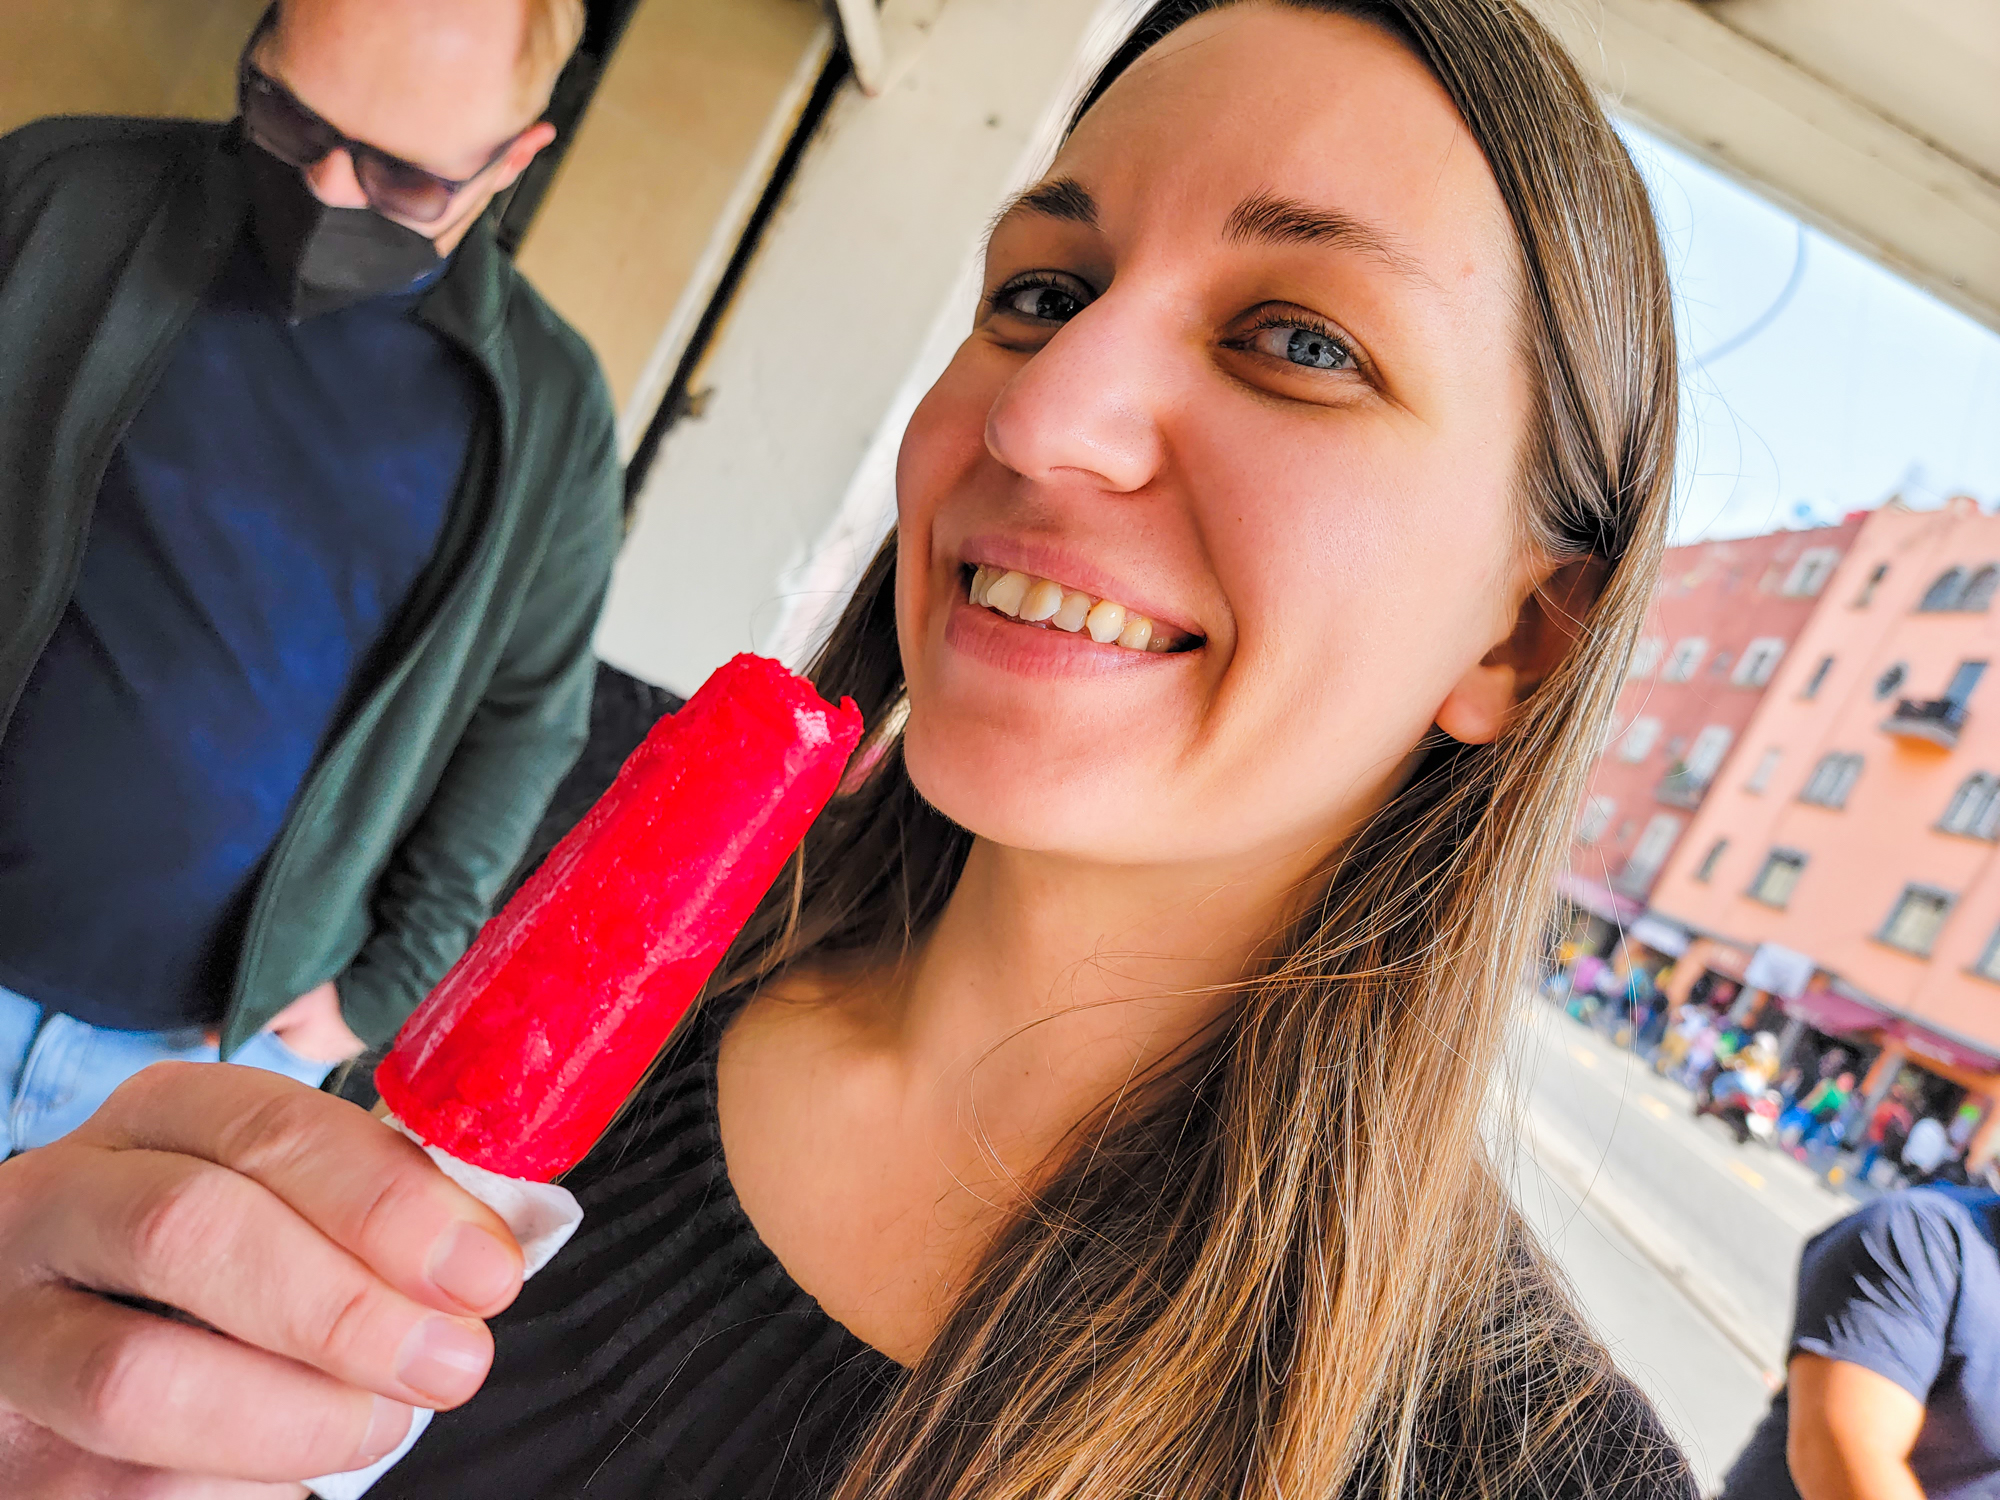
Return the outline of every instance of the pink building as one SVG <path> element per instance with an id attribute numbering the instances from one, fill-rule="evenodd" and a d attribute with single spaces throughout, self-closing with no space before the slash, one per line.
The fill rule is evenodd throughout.
<path id="1" fill-rule="evenodd" d="M 1862 526 L 1859 513 L 1838 526 L 1675 548 L 1666 553 L 1651 625 L 1635 652 L 1606 746 L 1582 809 L 1563 892 L 1574 906 L 1597 917 L 1595 949 L 1610 941 L 1613 927 L 1637 920 L 1660 874 L 1779 669 L 1793 662 L 1793 644 Z"/>
<path id="2" fill-rule="evenodd" d="M 1671 986 L 1681 995 L 1704 968 L 1741 980 L 1762 946 L 1761 972 L 1794 971 L 1784 1009 L 1822 1029 L 1864 1038 L 1884 1049 L 1870 1080 L 1877 1094 L 1906 1062 L 1992 1101 L 2000 1098 L 2000 682 L 1986 680 L 1988 663 L 2000 663 L 2000 618 L 1991 608 L 2000 580 L 2000 521 L 1963 497 L 1939 511 L 1913 513 L 1892 502 L 1865 520 L 1656 883 L 1650 917 L 1678 923 L 1695 939 Z M 2000 1110 L 1989 1109 L 1976 1156 L 1994 1150 Z"/>

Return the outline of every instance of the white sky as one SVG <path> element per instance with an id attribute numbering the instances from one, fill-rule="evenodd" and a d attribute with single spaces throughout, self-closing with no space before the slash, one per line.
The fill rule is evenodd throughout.
<path id="1" fill-rule="evenodd" d="M 1624 132 L 1653 190 L 1676 287 L 1686 388 L 1674 542 L 1679 543 L 1834 521 L 1848 511 L 1873 507 L 1898 490 L 1914 505 L 1936 504 L 1952 493 L 1970 492 L 1989 508 L 2000 505 L 2000 337 L 1816 230 L 1804 229 L 1805 261 L 1796 290 L 1768 325 L 1733 350 L 1696 362 L 1742 334 L 1773 306 L 1792 277 L 1802 231 L 1796 220 L 1719 173 L 1630 127 Z"/>

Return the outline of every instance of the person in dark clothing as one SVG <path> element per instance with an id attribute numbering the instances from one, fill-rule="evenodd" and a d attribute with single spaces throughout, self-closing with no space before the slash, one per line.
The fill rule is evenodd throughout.
<path id="1" fill-rule="evenodd" d="M 1787 1382 L 1725 1480 L 1723 1500 L 1968 1500 L 2000 1494 L 2000 1193 L 1962 1188 L 1927 1187 L 1890 1194 L 1816 1235 L 1802 1253 Z"/>
<path id="2" fill-rule="evenodd" d="M 294 0 L 266 14 L 242 55 L 235 122 L 47 119 L 0 140 L 0 497 L 0 596 L 17 601 L 0 633 L 0 1156 L 51 1141 L 79 1125 L 122 1080 L 153 1061 L 232 1059 L 310 1081 L 394 1030 L 475 931 L 582 738 L 590 689 L 589 637 L 620 533 L 620 490 L 608 400 L 593 357 L 504 261 L 481 215 L 554 134 L 537 116 L 581 23 L 577 0 L 415 9 L 385 0 Z"/>
<path id="3" fill-rule="evenodd" d="M 1678 392 L 1669 281 L 1641 177 L 1585 81 L 1529 8 L 1508 0 L 1161 0 L 1111 59 L 1045 177 L 1004 207 L 990 237 L 973 328 L 909 421 L 898 464 L 898 518 L 810 671 L 821 692 L 857 702 L 871 740 L 625 1113 L 570 1176 L 582 1227 L 531 1281 L 502 1223 L 401 1137 L 346 1102 L 249 1069 L 150 1070 L 68 1140 L 0 1165 L 0 1461 L 0 1490 L 64 1477 L 181 1497 L 374 1467 L 375 1500 L 921 1500 L 1100 1500 L 1107 1496 L 1693 1500 L 1690 1469 L 1656 1414 L 1588 1329 L 1511 1202 L 1487 1112 L 1571 817 L 1648 605 L 1667 522 Z M 890 297 L 896 268 L 852 267 Z M 130 1306 L 130 1291 L 208 1326 Z"/>

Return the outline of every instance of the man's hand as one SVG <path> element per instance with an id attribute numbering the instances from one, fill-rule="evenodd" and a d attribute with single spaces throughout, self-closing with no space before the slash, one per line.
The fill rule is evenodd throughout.
<path id="1" fill-rule="evenodd" d="M 444 1177 L 421 1149 L 346 1102 L 261 1070 L 163 1062 L 129 1079 L 86 1124 L 57 1142 L 0 1162 L 0 1495 L 229 1497 L 257 1494 L 210 1480 L 281 1482 L 360 1467 L 392 1449 L 408 1430 L 411 1407 L 452 1408 L 470 1397 L 485 1377 L 493 1345 L 483 1322 L 512 1300 L 521 1282 L 521 1256 L 503 1221 Z M 199 1324 L 170 1320 L 132 1305 L 135 1300 L 180 1308 Z M 118 1484 L 63 1489 L 70 1480 L 109 1477 Z M 142 1469 L 168 1471 L 138 1487 Z"/>
<path id="2" fill-rule="evenodd" d="M 328 981 L 301 995 L 276 1015 L 267 1028 L 296 1055 L 313 1061 L 335 1063 L 346 1061 L 366 1051 L 366 1044 L 347 1027 L 342 1016 L 335 983 Z"/>
<path id="3" fill-rule="evenodd" d="M 20 1416 L 0 1408 L 0 1493 L 12 1500 L 306 1500 L 310 1492 L 299 1484 L 200 1478 L 127 1463 L 92 1454 Z"/>
<path id="4" fill-rule="evenodd" d="M 1792 1357 L 1788 1369 L 1789 1409 L 1787 1456 L 1791 1474 L 1803 1500 L 1923 1500 L 1923 1491 L 1907 1462 L 1925 1419 L 1925 1406 L 1897 1383 L 1862 1366 L 1802 1352 Z"/>

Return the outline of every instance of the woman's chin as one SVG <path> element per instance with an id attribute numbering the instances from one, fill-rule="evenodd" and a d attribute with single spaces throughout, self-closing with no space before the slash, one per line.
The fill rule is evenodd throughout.
<path id="1" fill-rule="evenodd" d="M 904 761 L 916 791 L 948 818 L 984 840 L 1009 848 L 1063 854 L 1087 859 L 1147 857 L 1149 851 L 1129 849 L 1133 832 L 1157 825 L 1162 809 L 1136 806 L 1131 791 L 1137 768 L 1106 764 L 1103 754 L 1093 757 L 1028 740 L 1012 743 L 988 735 L 928 731 L 914 715 L 904 738 Z"/>

